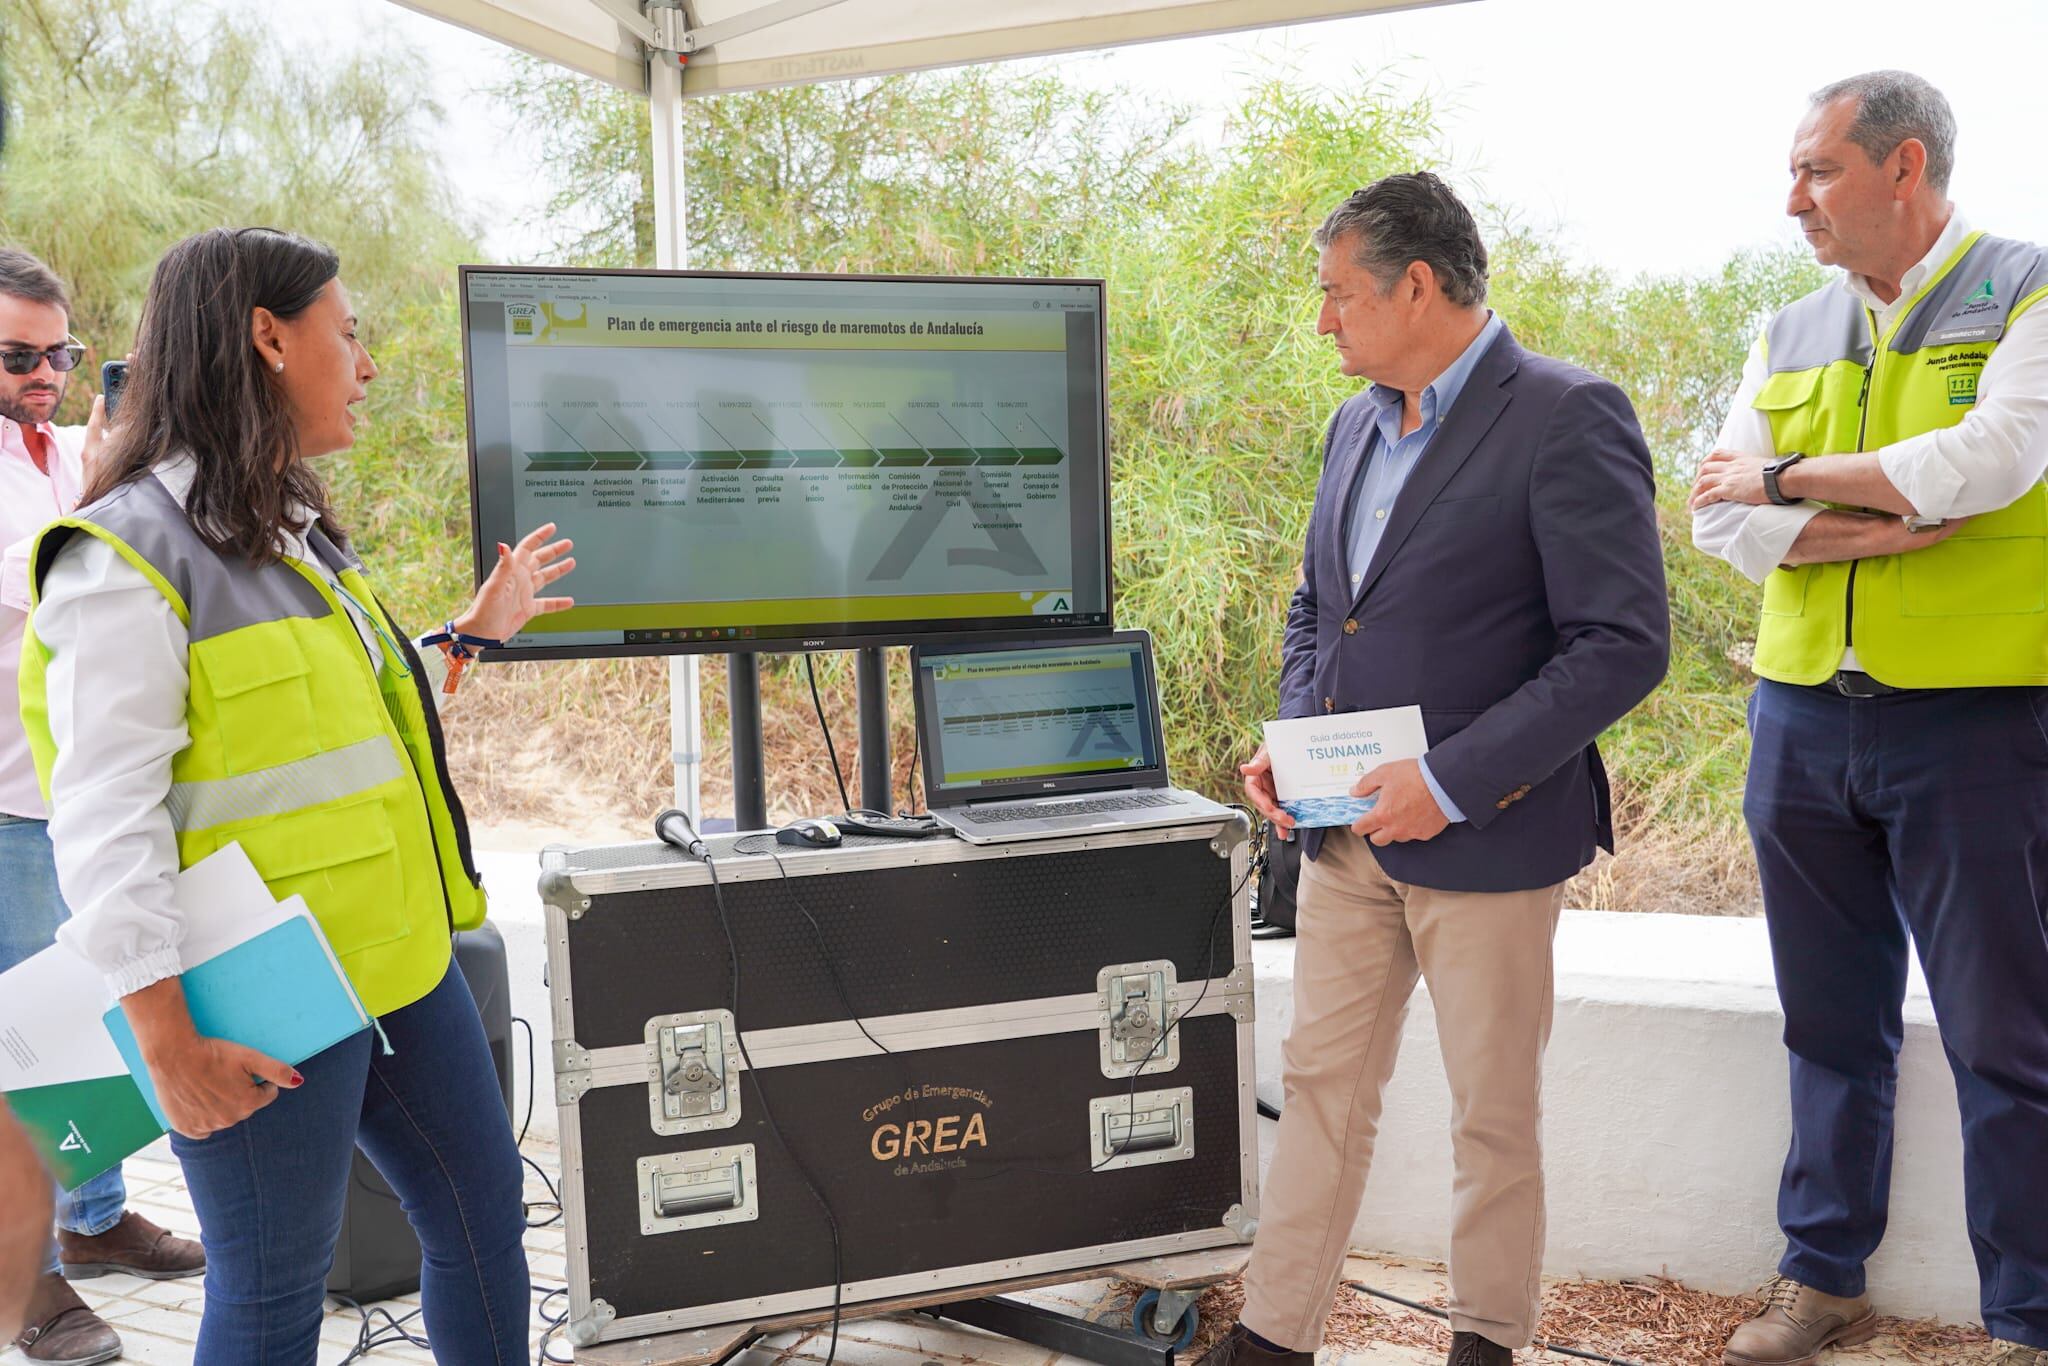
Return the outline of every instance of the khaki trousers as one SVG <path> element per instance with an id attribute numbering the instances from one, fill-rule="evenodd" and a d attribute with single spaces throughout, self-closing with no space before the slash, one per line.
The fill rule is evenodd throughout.
<path id="1" fill-rule="evenodd" d="M 1243 1324 L 1276 1345 L 1305 1352 L 1319 1347 L 1362 1201 L 1387 1082 L 1395 1064 L 1408 1002 L 1419 975 L 1429 984 L 1452 1098 L 1453 1198 L 1449 1301 L 1451 1325 L 1512 1349 L 1529 1345 L 1535 1328 L 1545 1230 L 1540 1134 L 1541 1065 L 1553 1014 L 1553 942 L 1564 885 L 1510 893 L 1449 892 L 1397 883 L 1387 877 L 1365 841 L 1341 829 L 1328 832 L 1317 860 L 1302 862 L 1292 1029 L 1284 1043 L 1284 1103 L 1276 1150 L 1263 1188 L 1259 1226 L 1247 1275 Z"/>

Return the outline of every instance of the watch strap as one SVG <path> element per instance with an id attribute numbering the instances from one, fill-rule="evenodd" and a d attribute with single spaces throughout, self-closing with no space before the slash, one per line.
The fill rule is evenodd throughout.
<path id="1" fill-rule="evenodd" d="M 1807 458 L 1801 453 L 1794 453 L 1766 463 L 1762 468 L 1762 477 L 1766 496 L 1774 506 L 1794 506 L 1802 503 L 1804 499 L 1785 496 L 1780 488 L 1779 479 L 1781 473 Z"/>

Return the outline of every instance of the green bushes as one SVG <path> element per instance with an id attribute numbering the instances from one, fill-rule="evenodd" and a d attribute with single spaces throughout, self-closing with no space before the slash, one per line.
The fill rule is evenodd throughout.
<path id="1" fill-rule="evenodd" d="M 1455 163 L 1429 107 L 1365 76 L 1338 90 L 1305 89 L 1278 72 L 1241 101 L 1220 141 L 1192 139 L 1187 114 L 1004 67 L 723 97 L 689 105 L 691 265 L 732 268 L 1100 276 L 1109 282 L 1114 541 L 1119 620 L 1157 635 L 1176 776 L 1222 795 L 1275 703 L 1278 645 L 1329 414 L 1354 389 L 1315 332 L 1313 226 L 1348 191 L 1386 173 Z M 0 234 L 45 252 L 79 284 L 81 333 L 117 354 L 155 253 L 166 240 L 214 221 L 267 221 L 337 240 L 382 372 L 362 444 L 327 467 L 340 501 L 404 618 L 423 625 L 447 614 L 468 578 L 459 347 L 452 267 L 477 249 L 434 174 L 434 111 L 406 58 L 373 54 L 255 99 L 251 72 L 293 61 L 272 39 L 219 27 L 205 44 L 166 45 L 159 11 L 133 0 L 76 10 L 41 0 L 0 0 L 11 15 L 9 53 L 21 138 L 0 181 Z M 1498 206 L 1479 206 L 1493 256 L 1491 302 L 1526 345 L 1588 365 L 1630 392 L 1656 455 L 1676 640 L 1670 681 L 1605 741 L 1632 844 L 1646 853 L 1633 871 L 1601 870 L 1582 895 L 1608 905 L 1739 904 L 1748 893 L 1737 821 L 1753 588 L 1690 550 L 1684 486 L 1711 439 L 1762 316 L 1820 279 L 1803 255 L 1745 253 L 1709 276 L 1619 280 L 1576 263 Z M 475 804 L 490 812 L 543 815 L 566 786 L 582 805 L 643 812 L 662 800 L 669 775 L 665 668 L 641 663 L 501 668 L 460 702 L 466 732 L 457 745 Z M 501 96 L 534 135 L 557 195 L 547 221 L 563 263 L 644 264 L 652 253 L 644 106 L 616 92 L 519 63 Z M 830 789 L 798 669 L 766 665 L 772 795 L 788 810 L 824 807 Z M 74 165 L 88 141 L 132 174 L 94 179 L 91 222 L 77 219 Z M 723 797 L 722 711 L 715 665 L 706 686 L 710 800 Z M 908 716 L 899 687 L 899 791 L 907 780 Z M 126 115 L 137 88 L 162 112 L 155 122 Z M 827 660 L 827 687 L 850 696 L 850 668 Z"/>

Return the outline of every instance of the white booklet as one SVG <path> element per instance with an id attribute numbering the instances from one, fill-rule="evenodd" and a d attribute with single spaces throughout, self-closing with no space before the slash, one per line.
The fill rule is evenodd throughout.
<path id="1" fill-rule="evenodd" d="M 1350 790 L 1360 776 L 1385 763 L 1421 757 L 1428 747 L 1421 710 L 1418 705 L 1264 722 L 1264 731 L 1279 803 L 1302 829 L 1348 825 L 1370 811 L 1377 797 L 1354 797 Z"/>
<path id="2" fill-rule="evenodd" d="M 0 976 L 0 1091 L 28 1131 L 31 1142 L 66 1189 L 72 1189 L 163 1134 L 165 1125 L 118 1039 L 133 1041 L 99 970 L 63 945 L 54 943 Z M 230 985 L 230 991 L 264 1013 L 288 1020 L 294 1012 L 275 1003 L 281 997 L 305 1012 L 321 1001 L 318 970 L 304 971 L 303 960 L 317 953 L 346 994 L 354 1016 L 341 1021 L 344 1033 L 369 1021 L 300 896 L 276 902 L 240 844 L 230 844 L 177 875 L 172 892 L 186 929 L 179 953 L 189 1005 L 198 1020 L 211 963 L 231 964 L 237 951 L 304 922 L 298 938 L 316 942 L 317 950 L 302 952 L 298 976 Z"/>

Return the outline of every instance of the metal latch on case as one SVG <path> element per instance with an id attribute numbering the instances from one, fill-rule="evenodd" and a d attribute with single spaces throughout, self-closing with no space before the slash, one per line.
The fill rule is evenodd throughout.
<path id="1" fill-rule="evenodd" d="M 1177 977 L 1170 961 L 1153 961 L 1109 966 L 1098 973 L 1098 1000 L 1101 1011 L 1101 1062 L 1106 1076 L 1129 1076 L 1139 1071 L 1154 1074 L 1173 1070 L 1178 1062 L 1178 1041 L 1173 1005 Z"/>
<path id="2" fill-rule="evenodd" d="M 670 1120 L 720 1115 L 726 1108 L 725 1062 L 722 1027 L 716 1023 L 663 1027 L 658 1034 L 663 1115 Z"/>
<path id="3" fill-rule="evenodd" d="M 1111 1037 L 1120 1047 L 1117 1061 L 1130 1061 L 1151 1051 L 1162 1033 L 1163 997 L 1163 973 L 1122 975 L 1112 983 Z"/>

